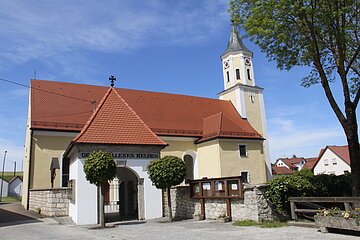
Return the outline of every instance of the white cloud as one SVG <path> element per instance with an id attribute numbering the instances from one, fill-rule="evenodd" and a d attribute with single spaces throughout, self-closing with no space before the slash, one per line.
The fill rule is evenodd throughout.
<path id="1" fill-rule="evenodd" d="M 110 1 L 105 3 L 96 1 L 40 1 L 34 2 L 10 1 L 0 3 L 0 19 L 2 23 L 0 27 L 3 36 L 0 41 L 0 62 L 4 63 L 9 60 L 15 63 L 21 63 L 33 59 L 44 59 L 56 56 L 56 58 L 65 53 L 76 53 L 83 49 L 107 52 L 116 51 L 127 51 L 148 46 L 187 45 L 197 44 L 214 35 L 228 17 L 226 10 L 227 1 L 203 1 L 199 4 L 194 5 L 192 1 L 179 1 L 175 2 L 161 1 L 153 1 L 148 4 L 143 1 Z M 170 3 L 173 11 L 168 11 Z"/>
<path id="2" fill-rule="evenodd" d="M 318 129 L 314 129 L 310 127 L 306 128 L 303 125 L 302 128 L 294 129 L 290 131 L 279 131 L 270 133 L 269 139 L 270 143 L 271 160 L 273 161 L 280 157 L 291 157 L 294 153 L 298 156 L 309 157 L 316 157 L 318 154 L 321 148 L 323 148 L 327 145 L 342 145 L 346 144 L 344 134 L 341 128 Z"/>

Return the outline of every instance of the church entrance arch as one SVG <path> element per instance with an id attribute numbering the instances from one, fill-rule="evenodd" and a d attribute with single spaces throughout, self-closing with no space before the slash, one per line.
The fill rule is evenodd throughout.
<path id="1" fill-rule="evenodd" d="M 142 188 L 141 180 L 136 173 L 132 169 L 125 167 L 118 167 L 116 173 L 116 177 L 109 185 L 108 195 L 105 200 L 109 199 L 105 204 L 105 221 L 108 222 L 130 220 L 135 220 L 139 219 L 139 202 L 141 202 L 144 196 L 139 196 L 139 193 L 143 195 L 143 191 L 139 191 L 139 188 Z"/>

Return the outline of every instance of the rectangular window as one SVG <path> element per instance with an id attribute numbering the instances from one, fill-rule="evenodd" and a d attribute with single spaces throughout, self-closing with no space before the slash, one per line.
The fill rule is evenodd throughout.
<path id="1" fill-rule="evenodd" d="M 69 159 L 67 158 L 63 158 L 62 161 L 62 187 L 66 187 L 68 186 L 69 176 Z"/>
<path id="2" fill-rule="evenodd" d="M 231 82 L 230 81 L 229 71 L 226 72 L 227 76 L 227 82 Z"/>
<path id="3" fill-rule="evenodd" d="M 328 166 L 329 165 L 328 160 L 329 159 L 324 159 L 324 166 Z"/>
<path id="4" fill-rule="evenodd" d="M 240 70 L 238 69 L 236 69 L 236 79 L 239 80 L 240 78 Z"/>
<path id="5" fill-rule="evenodd" d="M 332 163 L 333 165 L 337 165 L 337 159 L 336 158 L 332 158 Z"/>
<path id="6" fill-rule="evenodd" d="M 247 157 L 247 146 L 245 145 L 239 145 L 240 158 L 241 157 Z"/>
<path id="7" fill-rule="evenodd" d="M 249 172 L 247 171 L 242 171 L 241 174 L 241 181 L 244 183 L 249 183 Z"/>
<path id="8" fill-rule="evenodd" d="M 250 69 L 247 69 L 247 72 L 248 80 L 251 80 L 250 71 Z"/>

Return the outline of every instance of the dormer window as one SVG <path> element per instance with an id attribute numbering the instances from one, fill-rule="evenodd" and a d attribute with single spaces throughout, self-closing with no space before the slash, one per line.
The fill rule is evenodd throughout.
<path id="1" fill-rule="evenodd" d="M 236 79 L 239 80 L 240 80 L 240 70 L 238 69 L 236 69 Z"/>

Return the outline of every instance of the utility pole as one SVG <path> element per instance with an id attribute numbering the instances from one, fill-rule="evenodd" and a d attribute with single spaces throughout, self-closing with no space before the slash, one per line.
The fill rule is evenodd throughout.
<path id="1" fill-rule="evenodd" d="M 4 173 L 5 163 L 7 151 L 5 151 L 4 156 L 3 162 L 2 173 L 1 189 L 0 192 L 0 203 L 2 200 L 3 185 L 4 177 Z"/>

